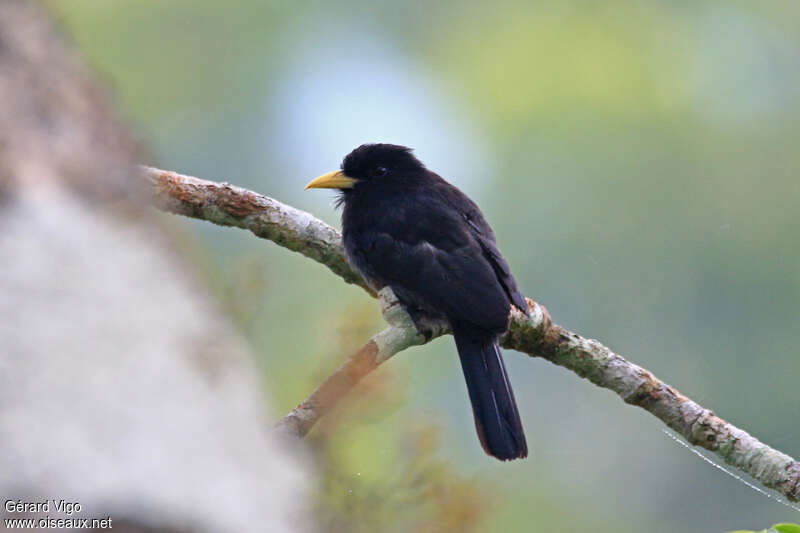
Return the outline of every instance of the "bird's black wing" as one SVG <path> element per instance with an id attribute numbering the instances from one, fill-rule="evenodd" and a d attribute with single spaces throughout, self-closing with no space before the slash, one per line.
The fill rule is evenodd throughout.
<path id="1" fill-rule="evenodd" d="M 480 245 L 484 255 L 492 266 L 510 301 L 519 309 L 527 314 L 527 302 L 510 270 L 509 266 L 496 244 L 494 233 L 476 204 L 458 189 L 440 178 L 436 187 L 442 197 L 451 205 L 460 210 L 474 237 Z"/>
<path id="2" fill-rule="evenodd" d="M 348 251 L 357 268 L 380 285 L 391 285 L 401 300 L 446 316 L 450 319 L 497 332 L 505 330 L 510 303 L 523 310 L 527 309 L 524 297 L 519 290 L 507 264 L 496 246 L 492 232 L 476 205 L 457 189 L 437 177 L 433 185 L 384 211 L 381 217 L 370 224 L 368 231 L 353 232 Z"/>
<path id="3" fill-rule="evenodd" d="M 496 275 L 503 286 L 511 302 L 519 309 L 525 313 L 528 314 L 527 303 L 525 297 L 519 288 L 506 261 L 499 250 L 492 235 L 488 238 L 485 232 L 481 230 L 481 225 L 473 219 L 468 219 L 468 223 L 475 233 L 485 255 L 493 267 Z M 488 228 L 484 220 L 483 225 Z"/>
<path id="4" fill-rule="evenodd" d="M 365 231 L 354 231 L 346 235 L 346 247 L 351 260 L 365 276 L 381 285 L 390 285 L 402 301 L 436 314 L 486 330 L 501 332 L 505 329 L 509 308 L 509 301 L 492 265 L 483 252 L 478 241 L 461 215 L 434 197 L 426 196 L 395 206 Z"/>

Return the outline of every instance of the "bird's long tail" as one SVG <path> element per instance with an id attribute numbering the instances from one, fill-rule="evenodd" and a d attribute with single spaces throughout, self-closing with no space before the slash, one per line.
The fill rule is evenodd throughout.
<path id="1" fill-rule="evenodd" d="M 505 368 L 496 337 L 492 336 L 480 340 L 475 338 L 475 333 L 464 330 L 454 325 L 454 335 L 472 406 L 477 433 L 481 443 L 486 453 L 501 460 L 509 460 L 527 457 L 527 445 L 512 389 Z"/>

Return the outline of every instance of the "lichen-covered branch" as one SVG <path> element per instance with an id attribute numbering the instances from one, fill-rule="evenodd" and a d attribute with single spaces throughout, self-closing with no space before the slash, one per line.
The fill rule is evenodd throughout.
<path id="1" fill-rule="evenodd" d="M 302 254 L 326 266 L 346 282 L 359 285 L 374 296 L 374 291 L 368 287 L 360 275 L 352 270 L 346 262 L 339 232 L 335 229 L 308 213 L 277 201 L 269 197 L 225 183 L 219 183 L 148 167 L 140 167 L 151 186 L 156 206 L 164 211 L 204 220 L 223 226 L 233 226 L 248 230 L 259 237 L 270 240 L 288 249 Z"/>
<path id="2" fill-rule="evenodd" d="M 508 330 L 501 339 L 502 346 L 546 359 L 571 371 L 599 386 L 616 392 L 625 402 L 645 409 L 693 444 L 715 452 L 727 463 L 747 473 L 767 487 L 778 491 L 791 501 L 800 501 L 800 464 L 791 457 L 770 447 L 701 406 L 657 378 L 649 371 L 630 362 L 595 340 L 585 338 L 552 323 L 546 308 L 528 299 L 529 316 L 512 309 Z M 157 206 L 166 211 L 207 220 L 219 224 L 244 228 L 323 264 L 347 282 L 357 284 L 374 294 L 346 262 L 339 232 L 309 214 L 248 190 L 151 168 L 143 168 L 144 173 L 152 187 Z M 447 332 L 441 325 L 427 325 L 423 336 L 387 288 L 380 293 L 384 315 L 391 326 L 375 336 L 326 380 L 302 403 L 278 423 L 278 427 L 288 433 L 301 437 L 349 390 L 363 377 L 394 354 L 410 346 L 421 344 Z"/>

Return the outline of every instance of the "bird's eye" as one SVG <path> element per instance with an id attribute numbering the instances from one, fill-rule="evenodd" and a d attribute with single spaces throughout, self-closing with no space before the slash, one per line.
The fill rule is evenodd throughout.
<path id="1" fill-rule="evenodd" d="M 372 175 L 375 177 L 379 177 L 384 176 L 388 171 L 387 167 L 379 166 L 373 169 Z"/>

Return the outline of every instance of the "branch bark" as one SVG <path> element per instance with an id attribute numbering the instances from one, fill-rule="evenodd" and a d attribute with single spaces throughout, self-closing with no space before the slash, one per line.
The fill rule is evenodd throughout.
<path id="1" fill-rule="evenodd" d="M 553 323 L 544 307 L 528 298 L 530 317 L 512 308 L 508 330 L 501 339 L 501 346 L 545 359 L 568 369 L 598 386 L 614 391 L 627 403 L 643 408 L 658 418 L 690 443 L 717 453 L 725 462 L 752 476 L 766 487 L 778 491 L 791 501 L 800 501 L 800 463 L 722 419 L 654 376 L 650 371 L 628 361 L 597 341 L 585 338 Z M 252 191 L 153 168 L 145 167 L 143 172 L 152 188 L 156 205 L 165 211 L 210 221 L 221 225 L 241 227 L 323 264 L 346 281 L 360 286 L 375 296 L 373 292 L 346 262 L 339 232 L 309 214 Z M 424 332 L 420 332 L 389 289 L 385 287 L 379 295 L 385 317 L 390 327 L 376 335 L 328 378 L 300 405 L 278 422 L 277 427 L 288 434 L 303 437 L 318 419 L 363 377 L 393 355 L 411 346 L 421 344 L 448 332 L 442 324 L 423 324 Z"/>

